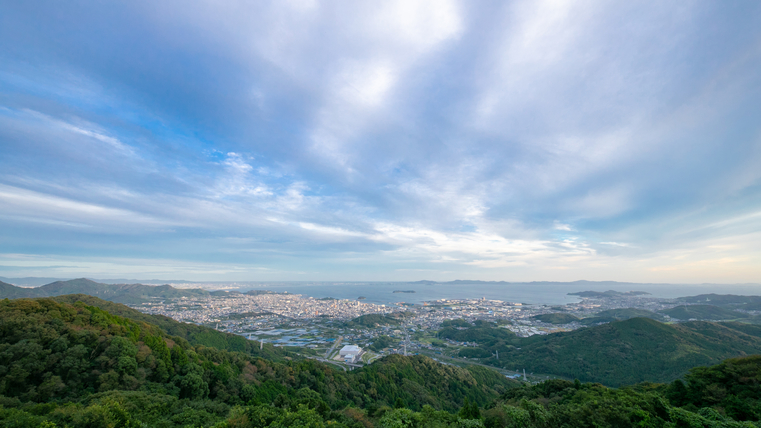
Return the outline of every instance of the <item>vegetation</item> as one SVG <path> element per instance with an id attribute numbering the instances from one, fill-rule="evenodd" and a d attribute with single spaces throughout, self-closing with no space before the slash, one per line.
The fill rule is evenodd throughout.
<path id="1" fill-rule="evenodd" d="M 479 344 L 478 349 L 459 352 L 461 356 L 482 358 L 483 363 L 514 370 L 524 368 L 529 372 L 551 374 L 614 386 L 630 384 L 646 381 L 669 382 L 683 375 L 692 367 L 717 363 L 725 359 L 761 352 L 761 327 L 749 324 L 729 323 L 691 322 L 669 325 L 646 318 L 633 318 L 573 331 L 519 338 L 505 329 L 482 324 L 468 328 L 443 327 L 438 333 L 438 337 Z"/>
<path id="2" fill-rule="evenodd" d="M 698 367 L 668 384 L 641 383 L 613 390 L 599 384 L 555 379 L 532 386 L 524 386 L 480 365 L 465 369 L 437 363 L 427 357 L 388 356 L 371 365 L 347 373 L 316 361 L 291 358 L 285 354 L 273 354 L 281 361 L 271 361 L 250 354 L 194 344 L 183 337 L 169 333 L 165 326 L 193 338 L 181 323 L 139 313 L 121 305 L 86 296 L 63 296 L 55 298 L 0 300 L 0 427 L 90 428 L 95 427 L 239 427 L 431 428 L 576 427 L 748 428 L 761 426 L 761 355 L 730 359 L 711 367 Z M 521 339 L 490 323 L 457 321 L 443 327 L 439 335 L 476 341 L 483 352 L 496 345 L 509 349 L 509 361 L 541 366 L 551 360 L 561 369 L 581 368 L 598 377 L 612 376 L 611 367 L 623 378 L 649 380 L 679 372 L 686 364 L 759 346 L 761 327 L 749 324 L 696 322 L 669 326 L 642 317 L 573 332 Z M 650 374 L 641 379 L 635 375 L 635 369 Z"/>
<path id="3" fill-rule="evenodd" d="M 532 318 L 545 323 L 552 324 L 566 324 L 580 320 L 579 318 L 570 314 L 564 313 L 550 313 L 546 314 L 537 315 L 530 318 Z"/>
<path id="4" fill-rule="evenodd" d="M 349 327 L 376 327 L 380 325 L 397 325 L 401 324 L 402 314 L 397 312 L 398 313 L 386 314 L 370 314 L 362 315 L 347 322 L 346 325 Z"/>
<path id="5" fill-rule="evenodd" d="M 629 308 L 621 308 L 619 309 L 612 309 L 599 312 L 593 317 L 584 318 L 579 321 L 582 325 L 591 326 L 621 320 L 625 320 L 633 318 L 641 317 L 654 319 L 662 322 L 664 319 L 663 315 L 650 311 L 641 309 Z"/>
<path id="6" fill-rule="evenodd" d="M 474 325 L 470 323 L 463 319 L 455 319 L 451 320 L 446 320 L 441 323 L 441 327 L 454 327 L 469 328 L 473 326 Z"/>
<path id="7" fill-rule="evenodd" d="M 727 360 L 718 365 L 711 367 L 701 367 L 693 368 L 685 378 L 685 382 L 676 379 L 666 390 L 666 397 L 675 405 L 692 410 L 709 407 L 713 408 L 722 414 L 739 421 L 761 421 L 761 355 Z"/>
<path id="8" fill-rule="evenodd" d="M 596 317 L 612 318 L 618 320 L 623 320 L 640 317 L 649 318 L 661 321 L 665 318 L 661 315 L 651 311 L 633 308 L 622 308 L 618 309 L 613 309 L 597 312 Z"/>
<path id="9" fill-rule="evenodd" d="M 618 321 L 618 319 L 613 317 L 601 317 L 596 316 L 592 317 L 582 318 L 579 323 L 586 326 L 591 326 Z"/>
<path id="10" fill-rule="evenodd" d="M 683 320 L 697 319 L 698 320 L 731 320 L 747 318 L 746 314 L 729 309 L 712 305 L 699 305 L 684 305 L 675 307 L 671 309 L 660 311 L 662 313 L 676 319 Z"/>
<path id="11" fill-rule="evenodd" d="M 437 336 L 442 339 L 447 339 L 462 342 L 476 343 L 488 351 L 489 355 L 496 351 L 502 352 L 508 350 L 511 344 L 516 343 L 517 336 L 509 330 L 499 327 L 492 323 L 478 320 L 472 325 L 470 324 L 466 327 L 445 326 L 439 330 Z"/>
<path id="12" fill-rule="evenodd" d="M 243 352 L 247 354 L 277 361 L 292 355 L 286 352 L 281 348 L 276 348 L 267 343 L 260 351 L 259 345 L 240 336 L 218 331 L 214 329 L 198 325 L 178 322 L 166 316 L 145 314 L 121 304 L 105 301 L 96 297 L 81 295 L 72 295 L 59 296 L 51 298 L 57 302 L 73 304 L 79 301 L 107 312 L 133 321 L 151 324 L 156 326 L 169 335 L 180 337 L 193 346 L 202 346 L 231 351 Z"/>
<path id="13" fill-rule="evenodd" d="M 739 309 L 747 309 L 748 306 L 756 306 L 761 305 L 761 296 L 722 295 L 712 294 L 704 294 L 702 295 L 692 296 L 681 298 L 682 301 L 692 304 L 709 304 L 719 306 L 727 306 Z"/>
<path id="14" fill-rule="evenodd" d="M 312 360 L 269 361 L 249 354 L 193 345 L 181 337 L 171 335 L 156 325 L 114 314 L 80 300 L 68 297 L 59 302 L 50 299 L 0 300 L 0 426 L 138 427 L 211 426 L 222 422 L 224 426 L 308 426 L 362 426 L 366 413 L 352 408 L 365 408 L 368 414 L 393 406 L 422 411 L 425 404 L 432 409 L 456 411 L 468 400 L 483 406 L 515 384 L 496 372 L 480 367 L 465 369 L 439 364 L 425 357 L 389 356 L 367 367 L 346 373 Z M 100 306 L 110 306 L 128 314 L 130 309 L 100 300 Z"/>
<path id="15" fill-rule="evenodd" d="M 23 288 L 0 282 L 0 298 L 25 298 L 48 297 L 71 294 L 85 294 L 111 301 L 128 304 L 138 304 L 158 298 L 164 299 L 208 295 L 208 291 L 200 289 L 177 289 L 169 285 L 153 286 L 138 284 L 102 284 L 83 278 L 66 281 L 57 281 L 37 288 Z"/>
<path id="16" fill-rule="evenodd" d="M 378 337 L 374 339 L 373 343 L 369 346 L 369 350 L 370 349 L 377 352 L 390 347 L 397 341 L 392 338 L 384 335 Z"/>
<path id="17" fill-rule="evenodd" d="M 0 297 L 5 298 L 12 298 L 37 297 L 38 295 L 36 289 L 32 289 L 21 287 L 19 287 L 0 281 Z"/>
<path id="18" fill-rule="evenodd" d="M 509 427 L 542 428 L 556 427 L 571 428 L 593 427 L 628 428 L 640 427 L 657 428 L 724 428 L 757 427 L 754 423 L 741 421 L 748 419 L 732 419 L 724 407 L 707 405 L 703 407 L 681 407 L 667 399 L 663 385 L 641 384 L 619 389 L 610 389 L 599 384 L 575 382 L 560 380 L 552 380 L 533 386 L 509 390 L 492 406 L 482 412 L 484 424 L 486 428 Z"/>

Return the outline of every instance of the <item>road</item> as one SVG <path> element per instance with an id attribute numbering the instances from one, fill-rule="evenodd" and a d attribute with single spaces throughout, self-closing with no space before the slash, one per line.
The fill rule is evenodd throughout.
<path id="1" fill-rule="evenodd" d="M 332 346 L 326 353 L 325 358 L 329 360 L 330 356 L 334 350 L 341 342 L 343 338 L 342 336 L 339 336 Z"/>

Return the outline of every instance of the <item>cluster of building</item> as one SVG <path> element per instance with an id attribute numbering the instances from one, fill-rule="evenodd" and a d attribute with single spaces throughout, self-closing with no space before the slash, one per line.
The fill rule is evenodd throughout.
<path id="1" fill-rule="evenodd" d="M 381 305 L 346 299 L 320 299 L 285 293 L 263 293 L 254 295 L 232 294 L 159 301 L 133 307 L 147 313 L 164 315 L 180 321 L 206 325 L 264 343 L 270 343 L 276 346 L 291 346 L 301 348 L 307 354 L 333 364 L 348 364 L 347 368 L 389 353 L 413 354 L 418 352 L 442 358 L 457 357 L 459 349 L 477 346 L 477 343 L 440 340 L 436 333 L 447 320 L 463 319 L 469 322 L 480 320 L 493 322 L 523 337 L 583 327 L 577 322 L 561 325 L 550 325 L 537 320 L 534 316 L 561 311 L 583 319 L 605 309 L 628 308 L 641 308 L 653 311 L 674 306 L 674 302 L 642 296 L 623 296 L 612 298 L 587 298 L 560 306 L 548 305 L 532 305 L 488 299 L 442 299 L 413 305 L 401 303 Z M 347 321 L 368 314 L 385 314 L 393 312 L 405 312 L 394 321 L 381 325 L 369 326 Z M 380 351 L 373 345 L 382 335 L 392 338 L 390 347 Z"/>
<path id="2" fill-rule="evenodd" d="M 220 297 L 214 296 L 191 298 L 185 297 L 171 301 L 154 302 L 134 307 L 146 313 L 164 315 L 180 321 L 191 322 L 198 324 L 212 324 L 226 319 L 230 319 L 231 315 L 244 314 L 250 314 L 249 318 L 254 317 L 264 319 L 275 317 L 283 317 L 291 319 L 310 319 L 319 317 L 333 319 L 350 319 L 367 314 L 392 312 L 393 308 L 382 305 L 369 304 L 354 300 L 324 299 L 317 299 L 294 294 L 278 293 L 253 295 L 239 294 Z"/>

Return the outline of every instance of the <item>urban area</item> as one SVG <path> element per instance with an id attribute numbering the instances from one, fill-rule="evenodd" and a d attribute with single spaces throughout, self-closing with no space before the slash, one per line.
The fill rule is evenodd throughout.
<path id="1" fill-rule="evenodd" d="M 455 320 L 468 323 L 485 322 L 492 326 L 509 330 L 519 337 L 525 337 L 578 329 L 611 320 L 594 315 L 624 308 L 645 310 L 651 312 L 672 308 L 680 303 L 671 299 L 654 298 L 643 292 L 615 293 L 577 293 L 580 302 L 561 305 L 534 305 L 481 298 L 473 299 L 443 299 L 415 304 L 401 302 L 393 304 L 373 304 L 357 300 L 307 297 L 302 295 L 256 290 L 246 293 L 235 291 L 218 291 L 207 297 L 155 301 L 132 306 L 142 312 L 167 316 L 176 320 L 206 326 L 245 337 L 260 344 L 286 347 L 305 356 L 333 364 L 347 370 L 366 364 L 391 353 L 427 355 L 443 363 L 462 365 L 478 363 L 478 359 L 461 356 L 463 349 L 478 346 L 474 343 L 442 338 L 438 334 L 443 325 L 449 325 Z M 516 369 L 502 371 L 512 377 L 525 376 Z"/>

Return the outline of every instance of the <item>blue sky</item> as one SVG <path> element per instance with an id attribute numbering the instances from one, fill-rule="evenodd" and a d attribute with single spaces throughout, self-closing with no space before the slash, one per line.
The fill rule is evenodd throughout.
<path id="1" fill-rule="evenodd" d="M 473 279 L 515 281 L 588 279 L 645 282 L 761 282 L 761 3 L 751 0 L 731 2 L 583 1 L 458 2 L 454 1 L 322 2 L 306 1 L 269 2 L 76 2 L 1 2 L 0 16 L 0 276 L 179 278 L 191 280 L 431 280 Z"/>

